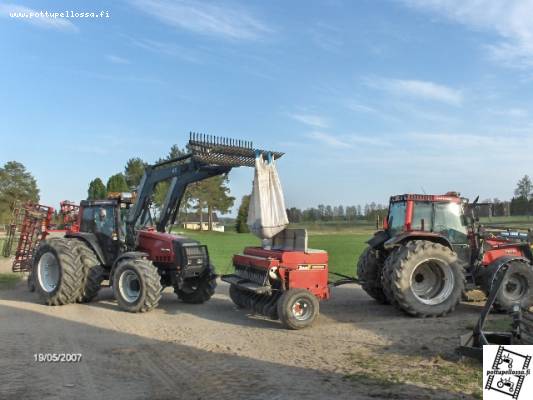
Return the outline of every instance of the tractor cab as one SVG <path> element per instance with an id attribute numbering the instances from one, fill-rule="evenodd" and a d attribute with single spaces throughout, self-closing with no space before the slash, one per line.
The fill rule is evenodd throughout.
<path id="1" fill-rule="evenodd" d="M 125 228 L 124 219 L 133 201 L 133 196 L 129 193 L 110 193 L 107 200 L 81 200 L 78 221 L 78 235 L 84 236 L 87 241 L 96 241 L 98 246 L 94 248 L 100 248 L 102 252 L 101 255 L 107 265 L 111 265 L 118 255 L 124 246 L 125 240 Z"/>
<path id="2" fill-rule="evenodd" d="M 450 192 L 444 195 L 421 195 L 413 194 L 394 196 L 390 198 L 389 212 L 384 224 L 391 237 L 393 237 L 403 234 L 420 232 L 425 234 L 430 233 L 438 234 L 447 238 L 452 244 L 457 243 L 461 244 L 468 242 L 468 229 L 464 215 L 463 204 L 467 201 L 454 192 Z"/>
<path id="3" fill-rule="evenodd" d="M 449 192 L 443 195 L 408 194 L 392 196 L 390 199 L 388 215 L 384 222 L 384 234 L 387 239 L 384 243 L 384 247 L 391 247 L 408 240 L 415 240 L 419 239 L 430 240 L 451 248 L 466 262 L 470 262 L 472 255 L 472 249 L 479 247 L 473 242 L 474 236 L 470 230 L 464 208 L 468 201 L 456 192 Z"/>

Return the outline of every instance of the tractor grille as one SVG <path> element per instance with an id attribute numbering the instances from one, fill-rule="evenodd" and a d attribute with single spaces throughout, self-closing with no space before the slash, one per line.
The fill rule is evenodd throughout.
<path id="1" fill-rule="evenodd" d="M 183 270 L 183 273 L 185 278 L 198 276 L 202 274 L 206 269 L 209 265 L 210 261 L 206 245 L 184 245 L 183 248 L 181 265 Z"/>
<path id="2" fill-rule="evenodd" d="M 235 265 L 235 274 L 241 278 L 255 283 L 262 286 L 269 286 L 268 275 L 268 269 L 261 268 L 257 268 L 248 266 Z"/>

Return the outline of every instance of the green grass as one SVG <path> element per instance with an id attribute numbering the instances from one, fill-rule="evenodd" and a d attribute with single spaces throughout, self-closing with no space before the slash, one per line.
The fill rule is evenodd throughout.
<path id="1" fill-rule="evenodd" d="M 480 222 L 485 225 L 491 226 L 502 227 L 528 228 L 533 228 L 533 217 L 527 216 L 509 216 L 507 217 L 492 217 L 490 218 L 486 217 L 480 218 Z"/>
<path id="2" fill-rule="evenodd" d="M 354 275 L 356 261 L 366 245 L 364 242 L 372 235 L 369 233 L 336 233 L 332 232 L 327 234 L 323 233 L 318 234 L 310 233 L 309 242 L 309 247 L 328 251 L 330 260 L 329 265 L 330 270 L 336 272 L 352 276 Z M 189 237 L 195 239 L 208 246 L 210 256 L 219 274 L 229 273 L 233 271 L 232 262 L 232 254 L 241 253 L 246 246 L 256 246 L 260 245 L 260 240 L 252 234 L 240 234 L 233 232 L 224 232 L 226 233 L 212 232 L 186 231 L 183 233 Z"/>
<path id="3" fill-rule="evenodd" d="M 14 287 L 21 278 L 22 277 L 18 274 L 10 273 L 0 273 L 0 289 L 9 289 Z"/>

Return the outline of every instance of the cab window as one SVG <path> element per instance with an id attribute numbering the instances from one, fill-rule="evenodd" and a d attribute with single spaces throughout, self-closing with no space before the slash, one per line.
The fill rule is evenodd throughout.
<path id="1" fill-rule="evenodd" d="M 453 243 L 467 243 L 467 229 L 462 218 L 463 212 L 460 204 L 456 203 L 436 203 L 435 206 L 434 231 L 442 234 L 448 237 L 449 240 Z"/>
<path id="2" fill-rule="evenodd" d="M 432 223 L 433 205 L 431 202 L 415 202 L 413 212 L 412 222 L 411 226 L 413 230 L 418 230 L 431 231 L 432 227 Z"/>
<path id="3" fill-rule="evenodd" d="M 394 234 L 402 231 L 404 227 L 405 222 L 406 206 L 406 202 L 395 202 L 390 205 L 388 219 L 389 230 Z"/>

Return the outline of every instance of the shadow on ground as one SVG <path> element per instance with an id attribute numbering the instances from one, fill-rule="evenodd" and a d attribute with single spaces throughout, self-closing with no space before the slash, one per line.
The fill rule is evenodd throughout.
<path id="1" fill-rule="evenodd" d="M 124 399 L 319 399 L 329 398 L 344 399 L 367 399 L 371 398 L 446 399 L 457 398 L 457 393 L 420 388 L 409 384 L 393 384 L 358 373 L 357 380 L 351 380 L 339 374 L 295 367 L 224 353 L 209 352 L 177 343 L 156 340 L 24 309 L 0 304 L 0 335 L 2 339 L 0 365 L 2 376 L 0 383 L 0 399 L 97 399 L 101 398 Z M 78 363 L 41 363 L 33 361 L 36 353 L 82 353 L 82 361 Z M 271 351 L 277 351 L 274 343 Z M 6 292 L 0 292 L 3 299 Z"/>

